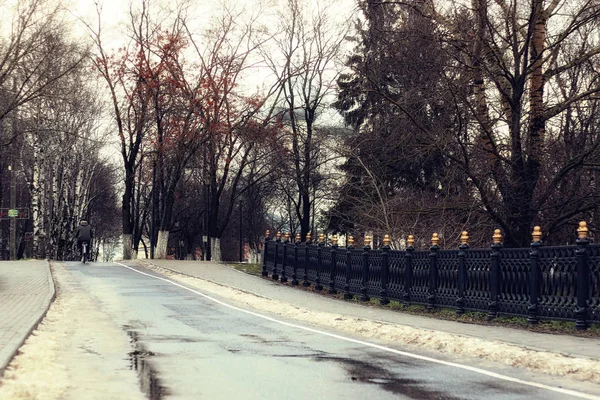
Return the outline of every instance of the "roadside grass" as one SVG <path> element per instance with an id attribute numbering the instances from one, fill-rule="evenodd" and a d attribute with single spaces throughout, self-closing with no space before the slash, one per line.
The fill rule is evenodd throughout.
<path id="1" fill-rule="evenodd" d="M 261 276 L 262 272 L 262 265 L 259 263 L 228 263 L 226 264 L 230 266 L 237 270 L 253 275 L 257 276 Z"/>
<path id="2" fill-rule="evenodd" d="M 327 286 L 322 283 L 323 289 L 319 291 L 314 289 L 314 283 L 306 287 L 300 281 L 298 286 L 291 285 L 291 278 L 287 276 L 288 282 L 282 284 L 301 290 L 308 291 L 339 300 L 357 303 L 370 307 L 385 309 L 403 313 L 466 323 L 493 326 L 499 326 L 541 333 L 561 334 L 582 337 L 600 338 L 600 324 L 593 324 L 586 330 L 578 331 L 575 327 L 575 321 L 541 320 L 536 324 L 528 324 L 527 318 L 500 314 L 496 318 L 489 320 L 487 312 L 467 311 L 461 315 L 457 315 L 455 308 L 437 307 L 431 309 L 425 305 L 415 304 L 404 304 L 398 301 L 392 300 L 386 305 L 381 305 L 378 298 L 371 298 L 365 302 L 361 301 L 360 296 L 354 295 L 350 300 L 344 300 L 344 293 L 329 294 Z M 262 276 L 262 264 L 236 263 L 238 264 L 228 264 L 237 270 L 257 276 Z M 264 279 L 272 280 L 268 277 Z"/>
<path id="3" fill-rule="evenodd" d="M 592 324 L 587 330 L 579 331 L 575 329 L 575 322 L 571 321 L 551 320 L 541 320 L 536 324 L 529 324 L 526 317 L 504 315 L 500 314 L 495 318 L 488 320 L 488 313 L 477 311 L 467 311 L 461 315 L 456 315 L 456 308 L 438 307 L 431 309 L 427 305 L 413 304 L 406 305 L 398 301 L 392 300 L 386 305 L 380 305 L 379 299 L 372 298 L 367 302 L 361 302 L 358 296 L 354 296 L 351 301 L 361 303 L 373 307 L 391 310 L 404 313 L 460 322 L 474 324 L 493 326 L 500 326 L 529 331 L 542 333 L 561 334 L 582 337 L 600 338 L 600 325 L 596 324 Z"/>
<path id="4" fill-rule="evenodd" d="M 454 308 L 441 307 L 430 310 L 427 306 L 421 305 L 405 305 L 395 301 L 390 301 L 390 304 L 381 307 L 416 315 L 420 315 L 442 319 L 475 324 L 494 326 L 501 326 L 530 331 L 544 333 L 564 334 L 575 336 L 600 338 L 600 326 L 594 324 L 585 331 L 577 331 L 575 327 L 575 322 L 571 321 L 549 320 L 541 320 L 536 324 L 529 324 L 526 317 L 505 315 L 499 314 L 496 318 L 489 320 L 487 312 L 471 311 L 467 311 L 461 315 L 457 315 Z"/>

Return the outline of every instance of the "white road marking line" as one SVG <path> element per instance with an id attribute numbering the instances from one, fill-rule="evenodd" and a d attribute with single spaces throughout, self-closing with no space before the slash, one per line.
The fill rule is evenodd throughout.
<path id="1" fill-rule="evenodd" d="M 196 294 L 216 303 L 231 309 L 251 315 L 273 322 L 283 325 L 319 334 L 381 350 L 403 356 L 448 366 L 466 370 L 506 381 L 512 382 L 569 395 L 583 399 L 600 400 L 600 397 L 567 389 L 560 388 L 523 380 L 515 378 L 470 366 L 437 359 L 394 349 L 385 346 L 350 338 L 287 322 L 278 320 L 274 318 L 228 304 L 198 291 L 185 286 L 169 279 L 149 274 L 123 264 L 115 263 L 140 274 L 164 281 Z"/>

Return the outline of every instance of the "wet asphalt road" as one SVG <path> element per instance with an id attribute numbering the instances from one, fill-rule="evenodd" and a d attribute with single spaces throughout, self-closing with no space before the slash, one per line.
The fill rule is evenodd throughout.
<path id="1" fill-rule="evenodd" d="M 168 282 L 144 275 L 118 265 L 65 263 L 66 267 L 98 301 L 98 305 L 122 326 L 136 344 L 138 350 L 131 355 L 132 363 L 140 372 L 143 387 L 150 398 L 187 399 L 475 399 L 562 399 L 576 398 L 565 394 L 495 378 L 463 369 L 399 355 L 380 349 L 283 324 L 230 308 Z M 150 271 L 139 269 L 151 275 Z"/>

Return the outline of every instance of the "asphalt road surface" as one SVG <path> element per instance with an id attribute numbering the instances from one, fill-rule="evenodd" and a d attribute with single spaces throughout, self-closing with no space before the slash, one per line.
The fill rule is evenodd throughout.
<path id="1" fill-rule="evenodd" d="M 240 309 L 225 302 L 168 280 L 147 270 L 130 268 L 116 264 L 96 263 L 64 263 L 65 267 L 97 301 L 98 307 L 110 315 L 130 336 L 136 350 L 127 355 L 139 373 L 143 390 L 153 399 L 431 399 L 559 399 L 582 398 L 575 394 L 521 381 L 471 367 L 433 359 L 344 335 Z"/>

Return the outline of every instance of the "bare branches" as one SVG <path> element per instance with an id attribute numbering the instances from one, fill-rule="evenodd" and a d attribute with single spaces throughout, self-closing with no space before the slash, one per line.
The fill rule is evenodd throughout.
<path id="1" fill-rule="evenodd" d="M 392 205 L 381 206 L 381 198 L 386 197 L 389 203 L 398 204 L 396 191 L 418 197 L 429 193 L 446 200 L 436 203 L 450 214 L 464 208 L 452 204 L 471 204 L 475 213 L 505 229 L 506 245 L 527 245 L 532 223 L 545 223 L 553 227 L 560 227 L 570 218 L 592 212 L 597 197 L 582 183 L 594 179 L 584 167 L 598 152 L 595 118 L 591 112 L 597 101 L 598 25 L 598 3 L 592 0 L 569 2 L 558 0 L 523 3 L 500 0 L 473 2 L 457 2 L 436 10 L 430 3 L 362 2 L 361 7 L 366 23 L 360 27 L 355 54 L 347 61 L 350 72 L 341 78 L 342 93 L 337 104 L 356 131 L 351 142 L 356 148 L 354 159 L 346 164 L 350 182 L 337 211 L 362 213 L 359 208 L 348 205 L 348 199 L 356 199 L 356 183 L 377 182 L 388 190 L 383 197 L 375 190 L 365 196 L 388 216 L 396 213 Z M 389 225 L 384 217 L 371 226 L 378 229 Z M 361 140 L 361 135 L 373 136 L 376 140 Z M 393 150 L 377 143 L 377 139 L 389 145 Z M 371 220 L 365 214 L 362 222 Z"/>
<path id="2" fill-rule="evenodd" d="M 59 36 L 64 36 L 64 30 L 61 26 L 59 6 L 50 6 L 41 0 L 31 0 L 23 2 L 18 2 L 13 14 L 12 24 L 7 42 L 0 46 L 0 89 L 3 99 L 0 103 L 0 121 L 6 118 L 10 113 L 41 96 L 54 84 L 81 66 L 87 56 L 85 50 L 73 43 L 57 40 Z M 67 52 L 74 55 L 59 66 L 53 63 L 53 54 Z M 0 7 L 8 7 L 7 4 Z"/>

